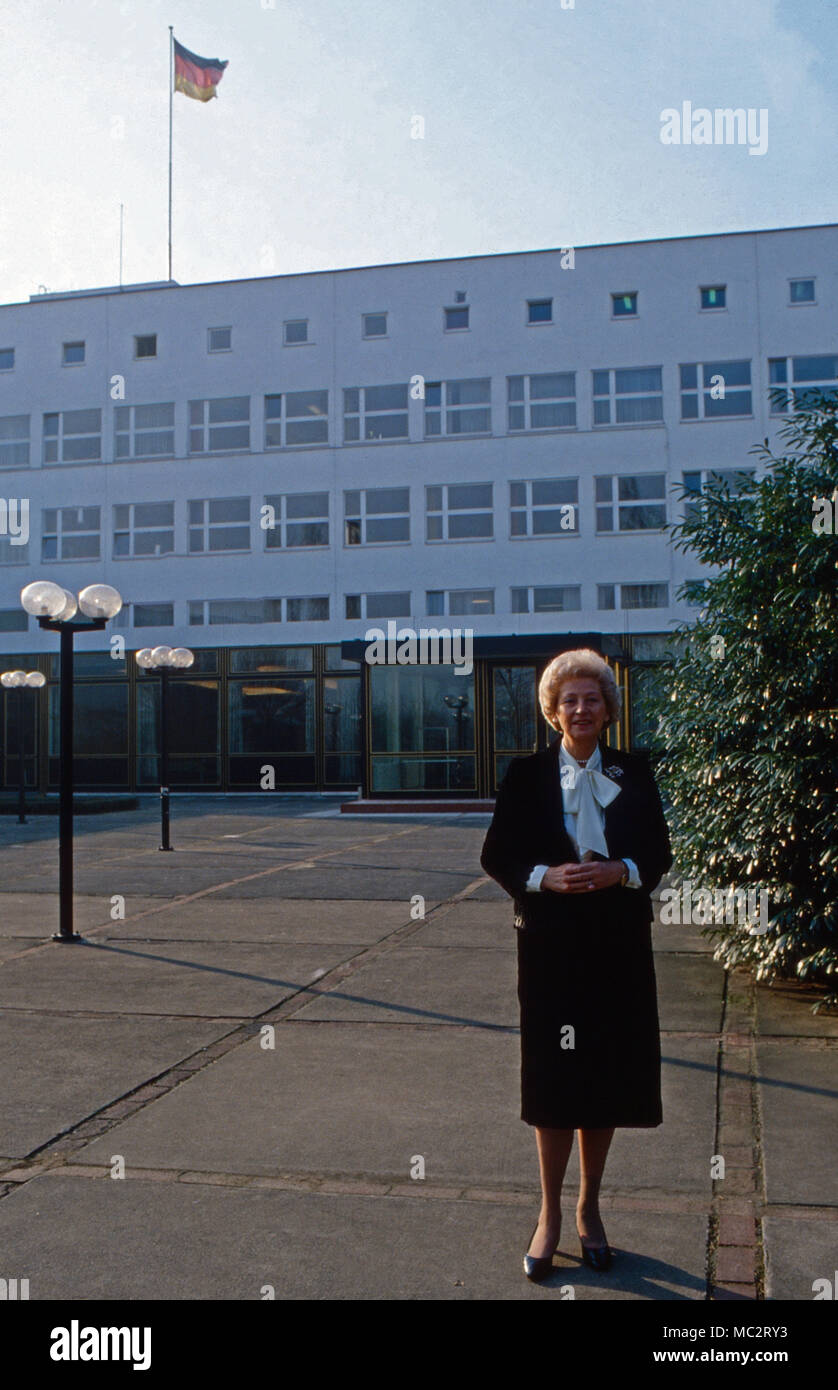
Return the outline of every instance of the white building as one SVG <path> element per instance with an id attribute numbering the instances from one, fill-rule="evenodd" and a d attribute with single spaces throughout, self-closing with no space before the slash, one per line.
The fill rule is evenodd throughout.
<path id="1" fill-rule="evenodd" d="M 27 724 L 30 777 L 46 788 L 58 775 L 47 709 L 54 696 L 56 638 L 25 618 L 17 596 L 32 578 L 49 577 L 73 591 L 100 579 L 120 589 L 126 607 L 105 633 L 78 638 L 79 782 L 94 788 L 153 787 L 157 682 L 136 672 L 131 653 L 141 646 L 187 645 L 200 654 L 195 669 L 176 684 L 172 784 L 257 790 L 269 764 L 279 787 L 342 787 L 491 795 L 509 759 L 545 736 L 533 702 L 537 675 L 553 651 L 587 633 L 625 671 L 659 654 L 663 635 L 692 612 L 675 594 L 699 567 L 672 548 L 664 524 L 681 519 L 680 485 L 697 488 L 708 471 L 754 468 L 749 449 L 777 429 L 768 388 L 781 381 L 835 385 L 838 227 L 831 225 L 410 263 L 188 286 L 166 283 L 32 296 L 28 303 L 0 306 L 0 556 L 0 667 L 41 665 L 52 688 Z M 338 647 L 392 618 L 403 626 L 457 626 L 474 632 L 476 667 L 467 677 L 448 667 L 359 668 Z M 16 780 L 17 726 L 6 731 L 5 779 Z M 120 633 L 128 658 L 112 659 L 107 643 Z M 630 717 L 615 738 L 631 741 Z"/>

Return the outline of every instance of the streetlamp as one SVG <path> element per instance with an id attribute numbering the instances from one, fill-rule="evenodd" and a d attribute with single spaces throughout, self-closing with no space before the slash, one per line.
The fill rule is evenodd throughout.
<path id="1" fill-rule="evenodd" d="M 185 670 L 193 665 L 194 653 L 185 647 L 173 648 L 163 645 L 153 649 L 145 648 L 136 652 L 135 656 L 138 666 L 147 671 L 159 670 L 161 678 L 160 731 L 159 764 L 160 772 L 161 824 L 161 840 L 160 850 L 171 851 L 172 847 L 169 841 L 169 825 L 168 748 L 168 678 L 170 669 Z"/>
<path id="2" fill-rule="evenodd" d="M 33 689 L 42 688 L 46 682 L 46 677 L 39 671 L 26 672 L 22 670 L 13 670 L 0 674 L 0 684 L 7 689 L 17 688 L 21 691 L 18 702 L 19 748 L 19 795 L 18 822 L 22 824 L 26 823 L 25 786 L 25 738 L 24 723 L 25 707 L 23 691 L 28 688 Z"/>
<path id="3" fill-rule="evenodd" d="M 92 584 L 81 590 L 77 597 L 54 582 L 41 580 L 25 586 L 20 595 L 22 606 L 27 613 L 37 618 L 42 629 L 60 633 L 60 731 L 59 870 L 59 932 L 52 939 L 68 943 L 82 940 L 81 936 L 73 932 L 73 643 L 76 632 L 99 631 L 122 609 L 122 599 L 117 590 L 107 584 Z M 76 617 L 78 610 L 84 617 Z"/>

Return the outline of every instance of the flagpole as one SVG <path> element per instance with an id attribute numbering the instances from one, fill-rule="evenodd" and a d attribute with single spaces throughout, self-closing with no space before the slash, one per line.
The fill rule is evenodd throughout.
<path id="1" fill-rule="evenodd" d="M 172 136 L 173 114 L 173 26 L 169 25 L 170 37 L 169 60 L 169 144 L 168 151 L 169 155 L 168 164 L 168 280 L 172 281 Z"/>

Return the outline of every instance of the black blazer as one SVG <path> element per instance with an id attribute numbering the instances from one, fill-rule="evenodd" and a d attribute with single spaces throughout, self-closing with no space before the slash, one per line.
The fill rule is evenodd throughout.
<path id="1" fill-rule="evenodd" d="M 611 749 L 600 743 L 603 773 L 620 786 L 620 795 L 606 808 L 604 832 L 611 859 L 630 858 L 636 863 L 642 884 L 640 889 L 616 886 L 587 895 L 527 891 L 526 883 L 535 864 L 555 865 L 579 861 L 565 827 L 558 759 L 560 738 L 547 749 L 512 761 L 497 794 L 493 818 L 481 852 L 481 866 L 515 901 L 515 927 L 528 927 L 562 918 L 585 918 L 593 906 L 599 912 L 605 907 L 649 922 L 653 917 L 650 895 L 672 863 L 670 841 L 660 797 L 647 757 Z"/>

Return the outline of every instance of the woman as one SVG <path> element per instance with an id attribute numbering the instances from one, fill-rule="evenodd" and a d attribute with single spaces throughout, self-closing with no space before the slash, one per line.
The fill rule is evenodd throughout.
<path id="1" fill-rule="evenodd" d="M 668 833 L 656 784 L 646 758 L 606 748 L 599 735 L 620 716 L 620 693 L 608 664 L 592 649 L 578 649 L 560 654 L 546 667 L 538 690 L 544 719 L 562 735 L 547 750 L 512 761 L 500 789 L 481 855 L 481 865 L 514 900 L 518 934 L 518 989 L 521 1029 L 522 1119 L 535 1128 L 542 1190 L 540 1215 L 524 1261 L 524 1272 L 533 1281 L 547 1277 L 560 1236 L 562 1184 L 576 1129 L 579 1133 L 581 1181 L 576 1216 L 583 1261 L 596 1271 L 608 1270 L 612 1258 L 598 1209 L 599 1187 L 615 1127 L 653 1128 L 661 1124 L 659 1024 L 650 925 L 653 918 L 650 894 L 672 863 Z"/>

